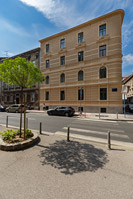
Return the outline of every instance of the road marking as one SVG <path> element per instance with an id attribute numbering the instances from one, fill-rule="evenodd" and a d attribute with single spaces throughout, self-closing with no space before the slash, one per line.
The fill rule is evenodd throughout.
<path id="1" fill-rule="evenodd" d="M 103 132 L 90 130 L 73 128 L 70 127 L 70 131 L 74 131 L 87 133 L 92 134 L 102 135 L 106 135 L 107 137 L 107 132 Z M 111 137 L 115 137 L 128 138 L 129 139 L 127 135 L 120 134 L 114 133 L 110 134 L 113 136 Z M 65 130 L 67 130 L 67 127 L 62 128 Z M 118 131 L 122 133 L 125 131 Z"/>
<path id="2" fill-rule="evenodd" d="M 112 121 L 108 120 L 100 119 L 99 120 L 94 118 L 95 119 L 90 118 L 92 119 L 82 118 L 76 118 L 79 120 L 87 120 L 101 122 L 106 122 L 113 123 L 117 123 L 119 121 Z"/>

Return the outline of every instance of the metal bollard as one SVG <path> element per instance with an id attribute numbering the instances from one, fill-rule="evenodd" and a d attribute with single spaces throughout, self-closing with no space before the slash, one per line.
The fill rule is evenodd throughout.
<path id="1" fill-rule="evenodd" d="M 108 141 L 108 148 L 110 151 L 111 147 L 111 141 L 110 132 L 108 131 L 107 139 Z"/>
<path id="2" fill-rule="evenodd" d="M 8 117 L 7 115 L 6 122 L 6 128 L 8 128 Z"/>
<path id="3" fill-rule="evenodd" d="M 42 123 L 40 121 L 40 134 L 42 134 Z"/>
<path id="4" fill-rule="evenodd" d="M 118 119 L 118 111 L 117 113 L 117 121 Z"/>
<path id="5" fill-rule="evenodd" d="M 67 141 L 69 142 L 70 141 L 69 136 L 70 131 L 70 127 L 68 127 L 67 134 Z"/>
<path id="6" fill-rule="evenodd" d="M 99 112 L 99 120 L 100 118 L 100 110 Z"/>
<path id="7" fill-rule="evenodd" d="M 28 129 L 28 118 L 26 118 L 26 129 Z"/>

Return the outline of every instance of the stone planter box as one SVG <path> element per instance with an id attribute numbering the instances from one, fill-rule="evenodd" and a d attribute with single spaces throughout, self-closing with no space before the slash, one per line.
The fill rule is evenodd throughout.
<path id="1" fill-rule="evenodd" d="M 25 149 L 31 146 L 32 146 L 39 141 L 39 137 L 37 133 L 33 132 L 31 133 L 33 133 L 33 137 L 30 138 L 22 142 L 14 143 L 10 143 L 10 144 L 3 141 L 1 137 L 0 138 L 0 150 L 7 151 L 15 151 Z"/>

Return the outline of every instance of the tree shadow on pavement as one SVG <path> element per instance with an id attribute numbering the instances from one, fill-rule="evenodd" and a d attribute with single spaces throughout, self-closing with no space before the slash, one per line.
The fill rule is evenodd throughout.
<path id="1" fill-rule="evenodd" d="M 60 170 L 61 170 L 61 173 L 67 174 L 71 175 L 76 173 L 88 171 L 94 172 L 98 169 L 101 168 L 105 167 L 104 166 L 108 161 L 107 157 L 107 153 L 101 149 L 96 148 L 92 145 L 78 142 L 76 141 L 72 142 L 68 142 L 63 140 L 64 141 L 57 141 L 49 146 L 49 147 L 43 148 L 46 148 L 39 153 L 41 153 L 40 156 L 42 165 L 51 165 L 51 166 Z"/>

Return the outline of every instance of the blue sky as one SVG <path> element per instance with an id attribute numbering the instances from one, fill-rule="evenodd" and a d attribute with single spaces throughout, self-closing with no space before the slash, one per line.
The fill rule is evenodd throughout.
<path id="1" fill-rule="evenodd" d="M 123 61 L 123 76 L 127 76 L 133 73 L 133 0 L 70 0 L 1 0 L 0 13 L 0 56 L 6 56 L 7 53 L 9 57 L 26 51 L 30 50 L 39 46 L 38 40 L 47 37 L 56 33 L 67 29 L 85 22 L 94 18 L 102 15 L 117 9 L 124 9 L 125 15 L 122 30 Z"/>

